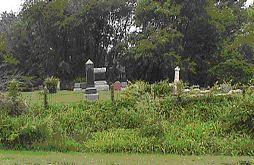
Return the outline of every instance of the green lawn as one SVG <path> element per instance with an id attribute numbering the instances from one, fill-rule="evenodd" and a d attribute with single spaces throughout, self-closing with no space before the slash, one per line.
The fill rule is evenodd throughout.
<path id="1" fill-rule="evenodd" d="M 48 102 L 51 106 L 53 104 L 57 104 L 60 106 L 66 105 L 70 105 L 75 106 L 77 103 L 78 102 L 86 99 L 86 96 L 80 91 L 57 91 L 57 93 L 55 94 L 49 94 L 48 97 Z M 21 93 L 23 100 L 24 101 L 30 106 L 35 105 L 40 106 L 44 105 L 43 98 L 45 98 L 41 95 L 39 95 L 39 91 L 36 91 L 32 92 L 21 92 Z M 99 100 L 101 101 L 105 101 L 110 102 L 111 100 L 111 91 L 99 91 Z M 114 91 L 114 100 L 118 100 L 121 98 L 120 95 L 121 92 L 119 91 Z M 4 97 L 7 97 L 7 93 L 3 93 L 2 91 L 1 95 Z"/>

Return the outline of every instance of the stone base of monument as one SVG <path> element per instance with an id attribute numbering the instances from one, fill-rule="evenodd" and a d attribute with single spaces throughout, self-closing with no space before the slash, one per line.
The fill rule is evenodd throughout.
<path id="1" fill-rule="evenodd" d="M 90 88 L 86 88 L 85 91 L 85 96 L 88 98 L 86 99 L 90 101 L 99 100 L 99 94 L 97 93 L 97 89 L 94 87 L 88 87 Z"/>
<path id="2" fill-rule="evenodd" d="M 94 83 L 95 85 L 95 89 L 96 87 L 97 91 L 108 91 L 109 89 L 109 84 L 108 86 L 106 81 L 95 81 Z"/>
<path id="3" fill-rule="evenodd" d="M 97 93 L 95 94 L 85 94 L 86 97 L 88 101 L 92 101 L 99 100 L 99 94 Z"/>
<path id="4" fill-rule="evenodd" d="M 109 91 L 109 85 L 95 85 L 95 87 L 97 90 L 98 91 Z"/>
<path id="5" fill-rule="evenodd" d="M 74 88 L 73 91 L 82 91 L 82 88 Z"/>

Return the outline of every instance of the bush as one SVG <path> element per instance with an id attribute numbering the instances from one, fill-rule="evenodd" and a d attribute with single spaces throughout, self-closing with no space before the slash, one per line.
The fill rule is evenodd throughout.
<path id="1" fill-rule="evenodd" d="M 136 81 L 135 84 L 130 83 L 122 93 L 123 97 L 122 96 L 123 100 L 125 98 L 132 98 L 139 99 L 142 94 L 146 92 L 149 92 L 150 90 L 150 85 L 148 83 L 141 80 L 140 81 Z"/>
<path id="2" fill-rule="evenodd" d="M 161 81 L 159 82 L 152 85 L 152 86 L 157 96 L 158 95 L 168 95 L 172 94 L 174 90 L 174 86 L 173 85 L 168 83 L 165 81 Z"/>
<path id="3" fill-rule="evenodd" d="M 57 85 L 60 80 L 58 80 L 60 79 L 55 77 L 51 76 L 53 77 L 48 77 L 45 81 L 44 83 L 49 91 L 49 93 L 56 93 L 57 91 Z"/>

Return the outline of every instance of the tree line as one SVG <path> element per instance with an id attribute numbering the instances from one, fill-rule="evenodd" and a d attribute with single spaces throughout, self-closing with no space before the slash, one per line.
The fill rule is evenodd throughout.
<path id="1" fill-rule="evenodd" d="M 118 0 L 70 0 L 66 1 L 60 0 L 43 1 L 39 0 L 27 0 L 22 4 L 22 8 L 18 15 L 5 12 L 1 14 L 0 27 L 1 38 L 0 43 L 0 58 L 1 72 L 7 72 L 11 74 L 16 71 L 20 71 L 25 75 L 29 77 L 45 78 L 49 76 L 57 76 L 64 80 L 72 80 L 79 77 L 85 77 L 85 63 L 90 58 L 96 67 L 105 67 L 114 76 L 108 76 L 112 82 L 116 80 L 119 72 L 116 68 L 118 63 L 125 68 L 128 80 L 136 80 L 141 79 L 152 83 L 169 78 L 172 82 L 174 78 L 174 67 L 180 66 L 180 77 L 183 81 L 204 86 L 213 85 L 215 81 L 230 80 L 234 82 L 248 82 L 253 76 L 253 46 L 253 5 L 247 8 L 242 8 L 247 0 L 240 0 L 236 2 L 232 0 Z M 134 31 L 130 31 L 131 27 L 135 27 Z"/>

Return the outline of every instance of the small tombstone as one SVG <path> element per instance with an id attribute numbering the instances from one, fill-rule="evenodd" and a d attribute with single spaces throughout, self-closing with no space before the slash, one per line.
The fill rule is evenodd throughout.
<path id="1" fill-rule="evenodd" d="M 73 91 L 81 91 L 82 90 L 81 85 L 81 83 L 76 83 L 75 82 Z"/>
<path id="2" fill-rule="evenodd" d="M 198 85 L 193 85 L 194 89 L 199 89 L 200 86 Z"/>
<path id="3" fill-rule="evenodd" d="M 185 88 L 184 92 L 190 93 L 190 87 L 189 86 L 185 86 Z"/>
<path id="4" fill-rule="evenodd" d="M 114 90 L 117 90 L 121 91 L 122 84 L 118 81 L 114 83 L 113 86 L 114 86 Z"/>
<path id="5" fill-rule="evenodd" d="M 39 85 L 39 89 L 40 91 L 43 90 L 43 85 Z"/>
<path id="6" fill-rule="evenodd" d="M 81 86 L 81 84 L 79 83 L 75 83 L 74 86 L 74 88 L 80 88 Z"/>
<path id="7" fill-rule="evenodd" d="M 227 84 L 221 84 L 221 91 L 224 92 L 229 92 L 231 90 L 231 86 Z"/>
<path id="8" fill-rule="evenodd" d="M 82 83 L 80 83 L 80 88 L 85 89 L 86 87 L 86 82 Z"/>
<path id="9" fill-rule="evenodd" d="M 57 88 L 57 90 L 61 91 L 60 90 L 60 81 L 58 81 Z"/>

